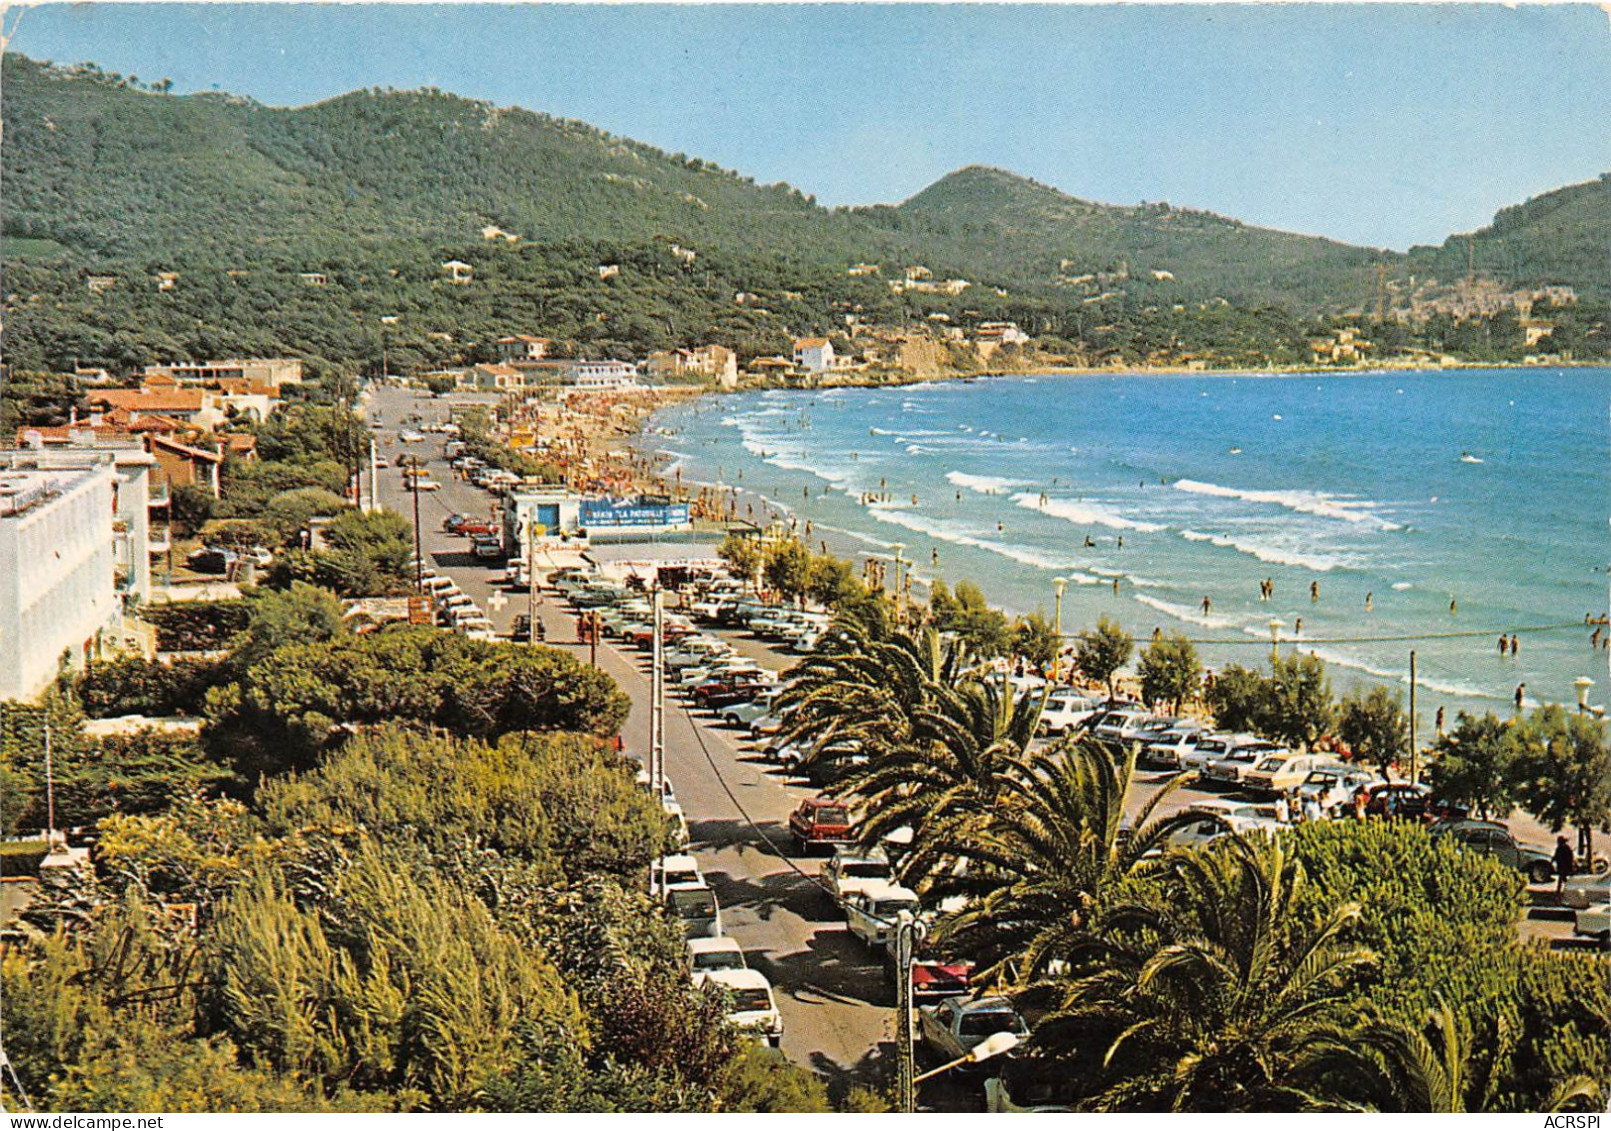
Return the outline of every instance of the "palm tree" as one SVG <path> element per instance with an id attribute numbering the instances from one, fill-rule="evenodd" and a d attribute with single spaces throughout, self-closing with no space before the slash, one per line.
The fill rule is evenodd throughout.
<path id="1" fill-rule="evenodd" d="M 1501 1013 L 1487 1039 L 1479 1039 L 1442 995 L 1436 995 L 1421 1027 L 1398 1020 L 1366 1025 L 1337 1035 L 1328 1051 L 1329 1066 L 1350 1085 L 1361 1104 L 1382 1111 L 1441 1113 L 1460 1113 L 1492 1110 L 1502 1079 L 1499 1070 L 1516 1051 L 1518 1034 L 1510 1019 Z M 1588 1076 L 1575 1076 L 1559 1080 L 1543 1104 L 1546 1111 L 1559 1111 L 1580 1098 L 1598 1104 L 1601 1089 Z"/>
<path id="2" fill-rule="evenodd" d="M 1088 738 L 1060 743 L 1029 765 L 1029 772 L 1011 781 L 1006 795 L 985 821 L 957 828 L 948 852 L 968 859 L 978 896 L 937 924 L 937 937 L 983 965 L 980 976 L 989 980 L 1010 970 L 1020 990 L 1046 977 L 1084 937 L 1101 902 L 1127 877 L 1162 863 L 1157 851 L 1184 817 L 1153 818 L 1156 811 L 1183 779 L 1177 778 L 1155 792 L 1128 828 L 1124 813 L 1134 771 L 1134 752 L 1116 763 L 1104 745 Z"/>
<path id="3" fill-rule="evenodd" d="M 887 629 L 848 616 L 835 623 L 832 648 L 814 653 L 797 668 L 789 688 L 781 694 L 778 706 L 785 722 L 781 740 L 804 747 L 809 757 L 827 745 L 850 746 L 872 755 L 910 741 L 917 711 L 932 700 L 938 689 L 955 681 L 966 659 L 960 645 L 944 643 L 937 632 L 927 626 L 911 631 Z"/>
<path id="4" fill-rule="evenodd" d="M 903 876 L 916 876 L 958 841 L 959 830 L 984 823 L 1007 791 L 1031 772 L 1025 755 L 1034 737 L 1044 696 L 1013 696 L 1010 687 L 965 676 L 952 686 L 929 683 L 927 701 L 912 708 L 909 738 L 878 753 L 839 784 L 838 791 L 863 801 L 867 815 L 862 826 L 863 841 L 874 844 L 896 829 L 909 826 L 914 832 L 914 843 L 925 848 L 903 864 Z"/>
<path id="5" fill-rule="evenodd" d="M 1085 973 L 1069 982 L 1062 1010 L 1043 1021 L 1036 1038 L 1053 1050 L 1071 1040 L 1102 1047 L 1105 1078 L 1093 1104 L 1104 1110 L 1273 1111 L 1341 1106 L 1319 1086 L 1315 1063 L 1334 1029 L 1333 1012 L 1372 953 L 1346 944 L 1345 937 L 1360 911 L 1355 904 L 1341 904 L 1310 929 L 1294 913 L 1305 881 L 1300 864 L 1278 839 L 1229 837 L 1224 848 L 1175 856 L 1161 904 L 1116 907 L 1094 933 L 1085 952 Z"/>

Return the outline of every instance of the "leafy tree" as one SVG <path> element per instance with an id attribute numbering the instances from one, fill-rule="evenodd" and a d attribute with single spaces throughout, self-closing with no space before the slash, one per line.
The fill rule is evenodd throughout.
<path id="1" fill-rule="evenodd" d="M 1137 671 L 1141 681 L 1142 697 L 1148 704 L 1167 703 L 1177 714 L 1186 703 L 1197 695 L 1202 686 L 1202 667 L 1193 645 L 1181 634 L 1172 634 L 1149 643 L 1138 660 Z"/>
<path id="2" fill-rule="evenodd" d="M 1274 658 L 1267 713 L 1258 723 L 1258 729 L 1268 737 L 1306 749 L 1330 730 L 1334 710 L 1329 680 L 1322 661 L 1310 654 Z"/>
<path id="3" fill-rule="evenodd" d="M 1367 690 L 1351 692 L 1338 705 L 1336 715 L 1338 736 L 1349 748 L 1356 758 L 1374 763 L 1385 774 L 1389 767 L 1397 763 L 1407 747 L 1408 718 L 1403 709 L 1401 695 L 1381 685 L 1372 685 Z"/>
<path id="4" fill-rule="evenodd" d="M 1048 673 L 1061 649 L 1062 643 L 1055 626 L 1039 611 L 1018 619 L 1013 628 L 1012 653 L 1043 674 Z"/>
<path id="5" fill-rule="evenodd" d="M 717 554 L 728 566 L 731 573 L 748 583 L 753 583 L 757 577 L 762 563 L 763 557 L 758 539 L 729 530 L 717 548 Z"/>
<path id="6" fill-rule="evenodd" d="M 792 538 L 765 547 L 762 574 L 767 586 L 791 600 L 802 600 L 810 588 L 812 577 L 812 555 L 802 542 Z"/>
<path id="7" fill-rule="evenodd" d="M 1265 717 L 1268 709 L 1268 693 L 1267 680 L 1257 672 L 1241 665 L 1230 665 L 1206 684 L 1205 695 L 1218 728 L 1229 731 L 1246 732 L 1256 729 Z"/>
<path id="8" fill-rule="evenodd" d="M 1554 832 L 1569 826 L 1578 828 L 1579 851 L 1587 856 L 1592 850 L 1592 830 L 1611 821 L 1611 746 L 1607 743 L 1605 723 L 1587 716 L 1570 713 L 1555 703 L 1541 707 L 1511 728 L 1513 789 L 1517 799 Z"/>
<path id="9" fill-rule="evenodd" d="M 1505 818 L 1514 806 L 1514 760 L 1517 746 L 1508 739 L 1508 727 L 1490 711 L 1479 718 L 1463 711 L 1458 714 L 1454 728 L 1438 739 L 1434 747 L 1434 758 L 1426 768 L 1426 779 L 1436 796 L 1453 803 L 1466 806 L 1485 818 Z"/>
<path id="10" fill-rule="evenodd" d="M 964 580 L 957 583 L 954 596 L 942 582 L 935 582 L 930 597 L 930 611 L 936 626 L 941 632 L 954 634 L 965 642 L 970 652 L 983 660 L 1002 655 L 1010 650 L 1014 638 L 1005 614 L 989 606 L 982 590 L 971 581 Z"/>
<path id="11" fill-rule="evenodd" d="M 1129 661 L 1134 649 L 1133 638 L 1107 617 L 1101 617 L 1094 629 L 1080 633 L 1075 648 L 1075 664 L 1086 678 L 1105 685 L 1110 698 L 1115 694 L 1115 676 Z"/>
<path id="12" fill-rule="evenodd" d="M 134 714 L 156 716 L 201 713 L 206 692 L 222 678 L 221 665 L 214 660 L 181 658 L 165 663 L 138 656 L 124 656 L 109 660 L 91 662 L 79 677 L 76 691 L 86 715 L 95 719 Z"/>
<path id="13" fill-rule="evenodd" d="M 204 488 L 188 484 L 182 484 L 170 488 L 170 515 L 178 533 L 183 537 L 190 537 L 199 532 L 213 515 L 215 503 L 212 493 Z"/>

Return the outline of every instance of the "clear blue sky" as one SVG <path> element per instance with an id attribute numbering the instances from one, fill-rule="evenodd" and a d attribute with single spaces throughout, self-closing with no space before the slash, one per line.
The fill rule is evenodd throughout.
<path id="1" fill-rule="evenodd" d="M 668 149 L 711 159 L 764 181 L 787 180 L 829 204 L 899 201 L 951 170 L 973 162 L 1005 167 L 1085 198 L 1118 203 L 1166 200 L 1277 227 L 1399 249 L 1483 225 L 1498 207 L 1611 169 L 1611 18 L 1598 6 L 1315 5 L 1222 7 L 878 5 L 778 6 L 161 5 L 91 3 L 35 8 L 24 13 L 12 49 L 59 62 L 89 61 L 148 80 L 171 76 L 179 92 L 221 88 L 282 106 L 309 103 L 361 86 L 429 86 L 573 118 Z"/>

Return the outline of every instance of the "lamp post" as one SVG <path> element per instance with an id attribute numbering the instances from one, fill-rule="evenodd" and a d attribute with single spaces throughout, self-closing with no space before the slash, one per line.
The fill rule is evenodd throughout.
<path id="1" fill-rule="evenodd" d="M 1280 635 L 1280 631 L 1282 627 L 1282 622 L 1277 619 L 1273 618 L 1268 621 L 1268 626 L 1270 630 L 1272 642 L 1272 668 L 1278 657 Z"/>
<path id="2" fill-rule="evenodd" d="M 924 931 L 922 923 L 910 911 L 904 910 L 898 913 L 895 926 L 896 1018 L 895 1034 L 897 1057 L 897 1092 L 901 1111 L 908 1114 L 915 1111 L 915 1086 L 918 1079 L 915 1074 L 915 1035 L 913 1023 L 912 970 L 914 948 Z"/>
<path id="3" fill-rule="evenodd" d="M 1580 676 L 1573 684 L 1576 691 L 1578 710 L 1580 715 L 1587 712 L 1587 702 L 1590 689 L 1594 686 L 1594 682 L 1590 677 Z"/>
<path id="4" fill-rule="evenodd" d="M 995 1057 L 1016 1048 L 1021 1042 L 1021 1037 L 1009 1031 L 1000 1031 L 987 1037 L 963 1056 L 920 1075 L 915 1078 L 915 1082 L 921 1082 L 960 1065 L 976 1063 Z"/>
<path id="5" fill-rule="evenodd" d="M 1068 583 L 1068 578 L 1058 577 L 1053 580 L 1055 597 L 1054 606 L 1054 626 L 1057 639 L 1057 649 L 1054 655 L 1051 674 L 1054 685 L 1058 682 L 1060 671 L 1060 661 L 1063 644 L 1062 625 L 1062 602 Z"/>

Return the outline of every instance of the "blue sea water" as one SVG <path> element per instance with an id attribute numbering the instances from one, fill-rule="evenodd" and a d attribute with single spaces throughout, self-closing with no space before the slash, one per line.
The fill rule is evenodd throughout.
<path id="1" fill-rule="evenodd" d="M 972 579 L 1012 611 L 1053 610 L 1053 578 L 1070 579 L 1062 617 L 1070 632 L 1111 615 L 1143 641 L 1155 627 L 1190 635 L 1211 666 L 1264 661 L 1276 620 L 1283 648 L 1299 647 L 1328 661 L 1341 685 L 1357 678 L 1406 683 L 1409 651 L 1416 650 L 1422 709 L 1504 709 L 1522 682 L 1529 701 L 1575 702 L 1573 679 L 1595 678 L 1591 703 L 1611 698 L 1606 651 L 1593 651 L 1583 617 L 1606 612 L 1611 461 L 1607 459 L 1611 369 L 1327 375 L 1005 377 L 875 390 L 771 391 L 704 399 L 666 411 L 652 422 L 687 483 L 723 484 L 761 493 L 780 509 L 875 554 L 901 543 L 919 578 Z M 1499 633 L 1518 635 L 1519 654 L 1500 658 Z M 1274 582 L 1271 600 L 1259 597 L 1263 579 Z"/>

